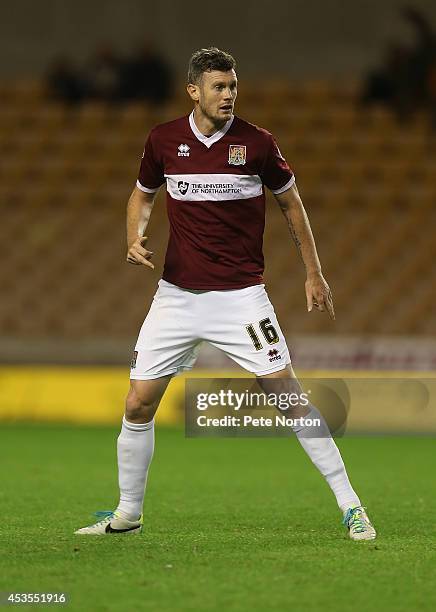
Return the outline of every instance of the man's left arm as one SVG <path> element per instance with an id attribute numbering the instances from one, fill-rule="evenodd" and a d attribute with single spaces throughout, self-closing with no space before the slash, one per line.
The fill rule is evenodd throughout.
<path id="1" fill-rule="evenodd" d="M 308 312 L 311 312 L 313 305 L 321 311 L 327 310 L 331 318 L 335 319 L 332 295 L 329 287 L 322 274 L 321 266 L 312 232 L 307 214 L 305 210 L 297 188 L 295 182 L 289 189 L 282 193 L 273 194 L 277 201 L 285 218 L 294 241 L 305 265 L 307 278 L 305 285 Z"/>

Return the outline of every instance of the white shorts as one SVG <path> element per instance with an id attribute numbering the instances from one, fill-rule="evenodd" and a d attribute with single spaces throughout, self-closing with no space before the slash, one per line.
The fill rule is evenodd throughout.
<path id="1" fill-rule="evenodd" d="M 290 361 L 289 352 L 273 308 L 263 284 L 237 290 L 203 291 L 183 289 L 161 279 L 150 309 L 140 331 L 132 361 L 130 378 L 136 380 L 153 379 L 192 369 L 203 340 L 223 351 L 243 368 L 257 375 L 265 375 L 283 369 Z"/>

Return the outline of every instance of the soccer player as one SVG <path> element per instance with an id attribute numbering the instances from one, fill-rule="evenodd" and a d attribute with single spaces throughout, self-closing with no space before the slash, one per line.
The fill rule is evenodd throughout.
<path id="1" fill-rule="evenodd" d="M 196 51 L 190 59 L 187 90 L 194 106 L 191 114 L 155 127 L 146 141 L 138 179 L 127 206 L 127 262 L 153 269 L 152 252 L 147 249 L 145 233 L 157 191 L 166 183 L 170 233 L 163 275 L 151 306 L 140 331 L 131 365 L 131 384 L 117 446 L 120 498 L 116 511 L 97 513 L 100 519 L 93 525 L 79 529 L 76 534 L 140 533 L 143 521 L 142 510 L 146 481 L 154 449 L 154 416 L 167 386 L 174 375 L 192 368 L 201 342 L 206 341 L 222 350 L 238 364 L 258 377 L 264 389 L 277 378 L 296 382 L 286 342 L 263 284 L 264 265 L 262 247 L 265 217 L 265 187 L 272 191 L 282 211 L 305 266 L 307 275 L 305 286 L 308 312 L 314 307 L 334 317 L 332 295 L 322 272 L 309 222 L 295 183 L 294 175 L 269 132 L 233 115 L 237 91 L 236 63 L 232 56 L 216 47 Z M 320 418 L 321 425 L 315 433 L 307 426 L 293 428 L 303 448 L 326 480 L 335 496 L 351 538 L 355 540 L 375 539 L 376 532 L 350 483 L 342 458 L 323 418 L 313 405 L 305 409 L 308 418 Z"/>

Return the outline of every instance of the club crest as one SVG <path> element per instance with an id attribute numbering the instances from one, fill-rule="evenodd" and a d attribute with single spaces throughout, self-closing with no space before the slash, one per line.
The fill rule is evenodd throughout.
<path id="1" fill-rule="evenodd" d="M 229 159 L 228 161 L 230 165 L 244 165 L 246 162 L 246 145 L 229 145 Z"/>

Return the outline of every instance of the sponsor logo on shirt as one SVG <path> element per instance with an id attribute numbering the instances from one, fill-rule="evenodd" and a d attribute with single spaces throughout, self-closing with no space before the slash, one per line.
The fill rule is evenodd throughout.
<path id="1" fill-rule="evenodd" d="M 249 175 L 230 173 L 210 174 L 188 174 L 184 173 L 171 175 L 165 174 L 167 185 L 167 190 L 171 197 L 177 200 L 184 201 L 218 201 L 241 200 L 261 196 L 263 192 L 263 187 L 261 178 L 257 175 Z"/>
<path id="2" fill-rule="evenodd" d="M 195 195 L 200 194 L 235 194 L 242 193 L 242 188 L 236 186 L 232 183 L 192 183 L 192 186 L 190 183 L 183 181 L 178 181 L 178 191 L 185 196 L 191 186 L 191 194 Z"/>
<path id="3" fill-rule="evenodd" d="M 188 182 L 182 181 L 178 181 L 178 189 L 181 194 L 184 195 L 186 194 L 188 190 L 190 185 Z"/>
<path id="4" fill-rule="evenodd" d="M 244 165 L 246 162 L 246 145 L 229 145 L 229 156 L 228 163 L 231 165 Z"/>
<path id="5" fill-rule="evenodd" d="M 240 187 L 236 187 L 233 183 L 192 183 L 192 194 L 237 194 L 242 192 L 242 189 Z"/>
<path id="6" fill-rule="evenodd" d="M 131 369 L 137 368 L 136 367 L 137 358 L 138 354 L 138 351 L 134 351 L 133 354 L 130 365 Z"/>
<path id="7" fill-rule="evenodd" d="M 180 144 L 178 148 L 178 156 L 181 157 L 189 157 L 190 155 L 190 147 L 186 144 Z"/>

